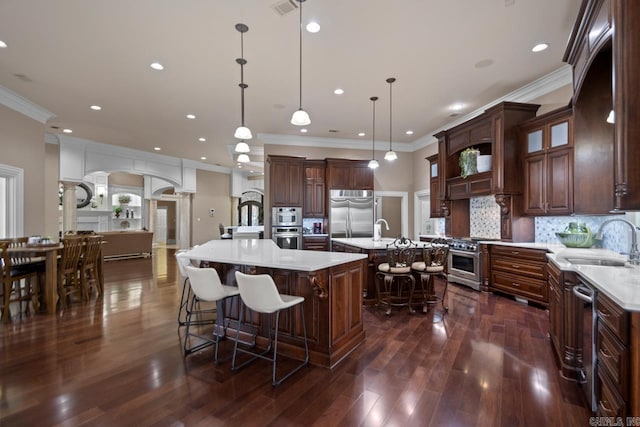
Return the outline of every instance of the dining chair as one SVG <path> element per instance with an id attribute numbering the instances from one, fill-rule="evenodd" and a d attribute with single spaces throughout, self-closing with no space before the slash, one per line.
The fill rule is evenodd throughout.
<path id="1" fill-rule="evenodd" d="M 10 310 L 10 304 L 14 302 L 19 302 L 19 312 L 23 311 L 22 306 L 23 302 L 26 302 L 24 310 L 26 314 L 29 310 L 29 301 L 32 304 L 35 312 L 39 307 L 40 301 L 40 282 L 42 281 L 44 272 L 44 263 L 43 259 L 31 257 L 28 253 L 28 237 L 20 237 L 18 238 L 0 239 L 0 243 L 6 244 L 6 248 L 3 251 L 3 269 L 8 269 L 3 275 L 3 286 L 2 293 L 3 306 L 2 319 L 4 323 L 9 322 L 11 317 Z M 8 253 L 12 249 L 24 249 L 24 252 L 20 252 Z"/>
<path id="2" fill-rule="evenodd" d="M 81 295 L 83 300 L 89 300 L 90 295 L 92 288 L 95 288 L 97 294 L 102 296 L 103 290 L 101 288 L 98 273 L 100 259 L 99 257 L 102 244 L 102 235 L 88 235 L 82 238 L 82 251 L 79 264 L 80 268 L 80 275 Z"/>
<path id="3" fill-rule="evenodd" d="M 236 336 L 232 361 L 232 370 L 237 370 L 259 358 L 272 362 L 272 385 L 277 386 L 296 372 L 309 363 L 309 353 L 303 303 L 305 297 L 280 294 L 271 276 L 266 274 L 252 275 L 245 274 L 237 271 L 235 275 L 242 303 L 249 309 L 257 313 L 264 314 L 263 318 L 268 319 L 268 326 L 269 342 L 267 348 L 261 352 L 253 351 L 254 347 L 240 348 L 239 332 Z M 297 304 L 300 308 L 305 352 L 305 359 L 278 380 L 276 376 L 277 368 L 279 323 L 280 311 L 295 307 Z M 248 354 L 253 357 L 236 366 L 236 359 L 239 352 Z M 240 308 L 238 332 L 243 327 L 245 310 Z M 274 337 L 272 339 L 271 318 L 275 317 Z M 253 331 L 253 340 L 254 344 L 257 333 L 255 326 L 248 325 Z M 291 331 L 297 330 L 292 326 Z M 292 315 L 288 319 L 295 319 Z"/>
<path id="4" fill-rule="evenodd" d="M 82 236 L 72 235 L 64 235 L 61 241 L 63 247 L 61 251 L 61 255 L 58 261 L 58 274 L 57 287 L 58 297 L 62 307 L 66 309 L 67 303 L 67 299 L 72 295 L 76 294 L 82 297 L 82 288 L 80 283 L 79 268 L 80 257 L 82 252 L 83 240 Z"/>
<path id="5" fill-rule="evenodd" d="M 231 298 L 240 294 L 238 287 L 223 285 L 215 269 L 211 268 L 200 268 L 189 265 L 184 266 L 189 280 L 188 283 L 195 297 L 191 299 L 191 304 L 186 316 L 186 327 L 184 345 L 184 355 L 198 351 L 211 345 L 215 345 L 214 356 L 214 362 L 217 364 L 219 360 L 218 355 L 218 350 L 220 339 L 226 337 L 226 329 L 228 325 L 228 319 L 225 319 L 225 302 Z M 203 335 L 192 331 L 192 327 L 199 325 L 192 321 L 194 316 L 199 316 L 203 313 L 196 309 L 196 303 L 201 302 L 216 302 L 216 322 L 213 331 Z M 200 343 L 189 347 L 190 337 L 195 337 Z"/>
<path id="6" fill-rule="evenodd" d="M 379 264 L 376 275 L 376 287 L 378 304 L 386 307 L 385 315 L 390 315 L 392 307 L 401 307 L 408 306 L 410 312 L 413 312 L 412 303 L 412 298 L 415 285 L 415 279 L 411 272 L 411 266 L 415 257 L 417 245 L 409 239 L 404 237 L 401 237 L 386 245 L 387 262 Z"/>
<path id="7" fill-rule="evenodd" d="M 425 314 L 427 312 L 429 304 L 435 304 L 441 302 L 445 314 L 448 310 L 448 306 L 445 303 L 446 295 L 448 284 L 445 273 L 446 271 L 449 248 L 447 241 L 442 240 L 435 240 L 422 248 L 422 253 L 423 261 L 415 262 L 411 265 L 412 271 L 416 273 L 420 278 L 419 282 L 420 286 L 419 290 L 414 291 L 414 295 L 419 292 L 422 296 L 422 309 Z M 441 296 L 436 296 L 434 278 L 436 277 L 445 277 L 444 288 Z"/>

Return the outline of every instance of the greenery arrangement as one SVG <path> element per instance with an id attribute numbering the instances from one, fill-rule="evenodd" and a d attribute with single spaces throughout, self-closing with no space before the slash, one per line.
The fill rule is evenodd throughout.
<path id="1" fill-rule="evenodd" d="M 118 196 L 118 200 L 120 204 L 127 204 L 131 201 L 131 197 L 130 196 L 126 194 L 123 194 Z"/>
<path id="2" fill-rule="evenodd" d="M 473 147 L 471 147 L 464 150 L 460 153 L 459 159 L 459 163 L 461 170 L 461 177 L 465 178 L 470 175 L 477 173 L 477 158 L 479 154 L 479 150 Z"/>
<path id="3" fill-rule="evenodd" d="M 120 206 L 116 206 L 113 210 L 116 218 L 120 218 L 119 217 L 122 211 L 122 208 Z"/>

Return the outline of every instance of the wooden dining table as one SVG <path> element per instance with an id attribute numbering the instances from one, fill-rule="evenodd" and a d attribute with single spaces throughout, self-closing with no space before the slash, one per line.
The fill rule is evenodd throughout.
<path id="1" fill-rule="evenodd" d="M 11 256 L 19 255 L 33 257 L 45 257 L 45 268 L 43 292 L 45 307 L 47 313 L 55 313 L 57 300 L 57 263 L 58 251 L 63 248 L 63 244 L 48 244 L 44 245 L 31 245 L 23 247 L 12 247 L 7 249 L 8 254 Z"/>

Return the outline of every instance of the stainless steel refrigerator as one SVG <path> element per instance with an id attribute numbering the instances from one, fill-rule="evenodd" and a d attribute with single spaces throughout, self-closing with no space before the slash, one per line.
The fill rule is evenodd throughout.
<path id="1" fill-rule="evenodd" d="M 330 238 L 354 238 L 373 237 L 374 207 L 374 202 L 373 191 L 367 190 L 338 190 L 332 189 L 330 192 L 330 210 L 329 214 Z"/>

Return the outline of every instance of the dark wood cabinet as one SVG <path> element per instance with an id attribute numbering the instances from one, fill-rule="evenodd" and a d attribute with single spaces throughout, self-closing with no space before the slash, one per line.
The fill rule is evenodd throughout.
<path id="1" fill-rule="evenodd" d="M 576 167 L 574 181 L 574 212 L 583 214 L 606 213 L 611 210 L 640 210 L 640 144 L 636 144 L 640 137 L 640 81 L 637 77 L 640 72 L 640 33 L 633 25 L 640 17 L 640 2 L 629 0 L 584 0 L 575 24 L 563 59 L 574 67 L 574 95 Z M 588 170 L 578 167 L 579 156 L 592 161 Z M 613 110 L 616 123 L 608 123 L 606 119 Z"/>
<path id="2" fill-rule="evenodd" d="M 573 125 L 571 109 L 562 109 L 535 118 L 525 122 L 520 126 L 524 153 L 524 213 L 531 215 L 564 215 L 573 213 Z"/>
<path id="3" fill-rule="evenodd" d="M 325 251 L 329 251 L 329 240 L 328 236 L 314 236 L 304 235 L 303 238 L 303 250 Z"/>
<path id="4" fill-rule="evenodd" d="M 563 298 L 562 289 L 560 283 L 561 274 L 555 265 L 549 262 L 548 267 L 549 310 L 549 333 L 552 346 L 558 361 L 562 361 L 564 356 L 564 339 L 563 304 Z"/>
<path id="5" fill-rule="evenodd" d="M 374 190 L 374 180 L 373 169 L 368 167 L 368 161 L 337 159 L 327 159 L 327 181 L 329 190 L 334 189 Z"/>
<path id="6" fill-rule="evenodd" d="M 435 218 L 442 217 L 440 192 L 438 170 L 438 154 L 436 154 L 425 158 L 430 164 L 430 217 Z"/>
<path id="7" fill-rule="evenodd" d="M 269 156 L 268 160 L 269 164 L 270 194 L 270 198 L 271 206 L 276 207 L 280 206 L 291 207 L 303 207 L 303 158 L 283 156 Z"/>
<path id="8" fill-rule="evenodd" d="M 490 248 L 491 268 L 491 276 L 490 289 L 526 299 L 547 306 L 549 302 L 546 263 L 546 250 L 508 246 L 494 245 Z"/>
<path id="9" fill-rule="evenodd" d="M 303 217 L 312 218 L 323 218 L 325 215 L 325 202 L 326 198 L 325 173 L 326 166 L 324 161 L 319 160 L 317 161 L 304 161 L 304 194 Z"/>

